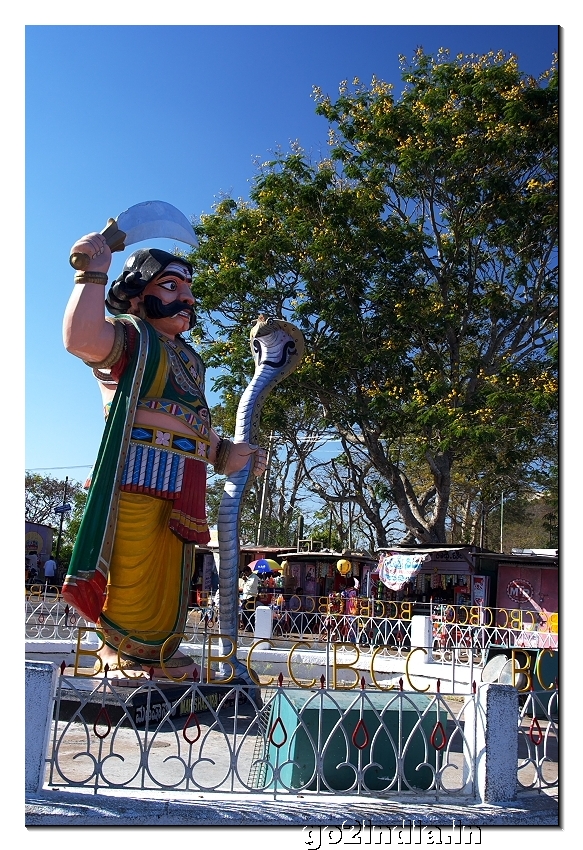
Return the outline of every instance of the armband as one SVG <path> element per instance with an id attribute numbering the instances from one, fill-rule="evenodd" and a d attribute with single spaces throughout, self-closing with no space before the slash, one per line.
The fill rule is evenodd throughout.
<path id="1" fill-rule="evenodd" d="M 219 474 L 224 474 L 225 470 L 231 450 L 232 442 L 225 438 L 220 438 L 217 446 L 215 463 L 214 464 L 214 470 Z"/>
<path id="2" fill-rule="evenodd" d="M 108 369 L 118 361 L 125 347 L 125 335 L 123 323 L 118 321 L 116 322 L 106 319 L 113 325 L 115 333 L 113 346 L 106 358 L 101 361 L 97 362 L 84 361 L 87 365 L 93 369 Z"/>

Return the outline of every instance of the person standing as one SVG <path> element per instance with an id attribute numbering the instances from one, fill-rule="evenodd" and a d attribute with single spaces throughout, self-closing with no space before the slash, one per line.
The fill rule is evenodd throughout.
<path id="1" fill-rule="evenodd" d="M 248 566 L 242 571 L 243 579 L 242 600 L 246 601 L 250 600 L 254 601 L 257 596 L 259 588 L 259 579 L 257 574 L 252 571 Z"/>
<path id="2" fill-rule="evenodd" d="M 34 562 L 31 555 L 29 559 L 27 557 L 26 578 L 26 584 L 30 585 L 37 580 L 38 576 L 38 571 L 37 564 L 38 560 L 36 554 L 34 556 Z"/>
<path id="3" fill-rule="evenodd" d="M 45 585 L 48 585 L 52 578 L 54 584 L 54 582 L 57 570 L 57 566 L 55 560 L 50 556 L 47 560 L 44 565 L 44 575 Z"/>
<path id="4" fill-rule="evenodd" d="M 256 598 L 259 590 L 259 579 L 257 574 L 252 571 L 249 567 L 245 567 L 242 572 L 243 580 L 243 587 L 241 596 L 242 614 L 242 626 L 246 631 L 251 628 L 251 612 L 255 607 Z"/>
<path id="5" fill-rule="evenodd" d="M 345 588 L 341 594 L 344 605 L 344 630 L 347 641 L 356 641 L 357 634 L 356 621 L 355 615 L 358 613 L 358 580 L 352 577 L 348 577 Z"/>

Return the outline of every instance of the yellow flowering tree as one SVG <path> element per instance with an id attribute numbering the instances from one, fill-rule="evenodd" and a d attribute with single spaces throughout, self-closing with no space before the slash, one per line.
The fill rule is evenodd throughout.
<path id="1" fill-rule="evenodd" d="M 203 315 L 212 316 L 216 337 L 203 340 L 207 361 L 226 367 L 218 385 L 235 399 L 249 372 L 246 334 L 260 312 L 283 316 L 301 325 L 307 339 L 307 355 L 303 365 L 279 392 L 275 418 L 284 423 L 286 407 L 305 410 L 306 419 L 341 435 L 361 459 L 363 454 L 394 500 L 409 541 L 445 543 L 453 482 L 483 501 L 541 471 L 554 450 L 556 421 L 558 89 L 556 61 L 538 81 L 522 73 L 515 58 L 501 53 L 450 57 L 446 49 L 431 57 L 420 50 L 402 68 L 404 87 L 399 95 L 384 81 L 342 83 L 336 100 L 315 89 L 316 111 L 329 122 L 329 156 L 315 163 L 296 144 L 259 168 L 248 202 L 225 197 L 197 226 L 201 246 L 191 257 L 197 271 L 193 287 Z"/>

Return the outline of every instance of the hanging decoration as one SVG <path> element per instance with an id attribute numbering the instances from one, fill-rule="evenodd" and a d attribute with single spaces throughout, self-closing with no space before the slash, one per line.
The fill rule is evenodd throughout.
<path id="1" fill-rule="evenodd" d="M 392 590 L 398 591 L 408 582 L 412 581 L 420 570 L 423 563 L 431 557 L 427 554 L 416 554 L 412 555 L 394 554 L 391 553 L 382 555 L 379 561 L 379 575 L 380 581 Z"/>
<path id="2" fill-rule="evenodd" d="M 344 576 L 348 575 L 351 570 L 351 562 L 345 559 L 341 559 L 337 562 L 336 567 L 339 573 Z"/>

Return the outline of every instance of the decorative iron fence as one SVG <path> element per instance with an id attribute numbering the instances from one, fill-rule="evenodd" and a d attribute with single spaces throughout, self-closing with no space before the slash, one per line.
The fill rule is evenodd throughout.
<path id="1" fill-rule="evenodd" d="M 518 786 L 520 791 L 547 791 L 558 788 L 558 732 L 559 728 L 558 707 L 558 690 L 554 686 L 550 691 L 530 691 L 523 696 L 519 719 L 519 745 Z"/>
<path id="2" fill-rule="evenodd" d="M 70 607 L 57 597 L 33 594 L 28 596 L 25 603 L 25 638 L 30 639 L 57 640 L 76 639 L 79 627 L 91 626 L 75 609 Z"/>
<path id="3" fill-rule="evenodd" d="M 285 649 L 300 641 L 315 649 L 322 648 L 327 644 L 353 642 L 363 658 L 383 655 L 392 658 L 406 660 L 412 650 L 411 637 L 412 621 L 316 612 L 274 613 L 272 639 L 275 646 Z M 495 626 L 489 627 L 434 621 L 432 645 L 425 648 L 431 655 L 431 661 L 448 667 L 467 667 L 471 682 L 474 676 L 473 670 L 484 667 L 491 650 L 532 648 L 538 651 L 554 652 L 557 647 L 557 635 L 549 632 L 527 633 Z M 76 640 L 79 628 L 93 627 L 84 618 L 58 598 L 33 595 L 28 596 L 25 605 L 25 635 L 27 639 L 49 641 L 63 639 Z M 220 634 L 220 624 L 217 609 L 211 605 L 205 608 L 194 608 L 190 610 L 184 634 L 185 642 L 202 647 L 210 634 Z M 255 641 L 252 616 L 254 612 L 249 608 L 241 618 L 238 640 L 239 646 L 250 647 Z"/>
<path id="4" fill-rule="evenodd" d="M 524 609 L 511 609 L 443 604 L 431 604 L 430 609 L 436 646 L 443 650 L 447 650 L 453 645 L 486 649 L 492 646 L 500 646 L 509 648 L 558 649 L 558 614 Z"/>
<path id="5" fill-rule="evenodd" d="M 107 678 L 80 679 L 63 674 L 58 682 L 45 785 L 52 788 L 129 789 L 245 793 L 277 795 L 294 794 L 427 795 L 433 799 L 457 797 L 475 799 L 474 742 L 466 739 L 464 728 L 470 711 L 475 720 L 476 694 L 462 698 L 397 690 L 383 693 L 368 691 L 363 680 L 354 690 L 304 689 L 283 686 L 282 676 L 274 687 L 251 688 L 238 684 L 201 683 L 177 684 L 145 679 L 131 683 Z"/>

